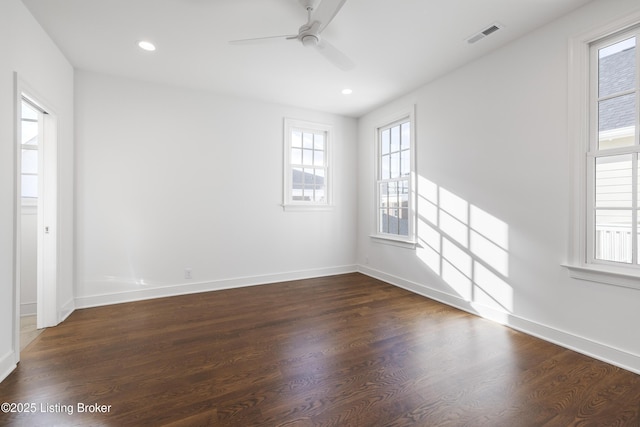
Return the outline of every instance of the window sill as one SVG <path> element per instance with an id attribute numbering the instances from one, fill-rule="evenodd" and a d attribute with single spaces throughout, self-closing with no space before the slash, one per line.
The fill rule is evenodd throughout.
<path id="1" fill-rule="evenodd" d="M 334 209 L 334 205 L 316 205 L 308 204 L 310 205 L 296 204 L 283 204 L 282 206 L 284 211 L 300 212 L 303 211 L 330 211 Z"/>
<path id="2" fill-rule="evenodd" d="M 583 265 L 576 265 L 562 264 L 568 269 L 570 277 L 577 279 L 589 281 L 603 284 L 616 286 L 640 290 L 640 271 L 620 269 L 605 266 Z"/>
<path id="3" fill-rule="evenodd" d="M 390 236 L 378 235 L 370 235 L 369 237 L 375 242 L 399 247 L 409 249 L 416 249 L 417 242 L 412 240 L 404 239 L 394 238 Z"/>

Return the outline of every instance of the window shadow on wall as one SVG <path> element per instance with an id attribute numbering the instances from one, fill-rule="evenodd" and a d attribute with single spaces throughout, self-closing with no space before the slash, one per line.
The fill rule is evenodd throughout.
<path id="1" fill-rule="evenodd" d="M 418 247 L 416 253 L 419 259 L 436 274 L 462 299 L 467 302 L 482 315 L 484 311 L 498 312 L 513 313 L 513 289 L 509 282 L 509 229 L 508 224 L 486 211 L 470 203 L 461 197 L 423 177 L 418 176 Z"/>

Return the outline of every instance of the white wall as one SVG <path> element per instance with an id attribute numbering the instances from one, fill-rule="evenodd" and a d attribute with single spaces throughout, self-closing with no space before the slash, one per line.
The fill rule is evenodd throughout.
<path id="1" fill-rule="evenodd" d="M 67 312 L 62 309 L 71 307 L 73 296 L 73 102 L 73 68 L 29 13 L 19 0 L 1 0 L 0 5 L 0 303 L 0 379 L 4 378 L 15 366 L 18 356 L 12 341 L 15 326 L 15 285 L 14 230 L 16 157 L 14 143 L 15 117 L 14 100 L 14 72 L 48 105 L 52 107 L 58 115 L 59 137 L 58 144 L 59 166 L 59 222 L 58 226 L 59 250 L 58 267 L 59 271 L 58 302 L 58 315 L 60 319 Z"/>
<path id="2" fill-rule="evenodd" d="M 570 222 L 571 180 L 568 138 L 568 41 L 572 37 L 624 15 L 638 6 L 637 0 L 603 0 L 595 2 L 423 87 L 404 97 L 363 117 L 359 123 L 359 206 L 358 259 L 363 271 L 426 295 L 503 322 L 533 334 L 640 372 L 640 342 L 635 325 L 640 324 L 640 291 L 570 279 L 562 263 L 566 262 Z M 373 242 L 368 236 L 374 229 L 374 185 L 373 129 L 386 116 L 411 103 L 417 108 L 417 172 L 419 176 L 419 246 L 415 251 Z M 480 238 L 476 232 L 481 232 L 493 242 Z"/>
<path id="3" fill-rule="evenodd" d="M 83 71 L 76 71 L 77 190 L 77 276 L 76 303 L 80 307 L 159 296 L 355 270 L 356 220 L 356 120 L 338 116 L 124 79 Z M 284 212 L 282 208 L 283 118 L 288 117 L 331 124 L 334 131 L 334 170 L 335 210 L 326 212 Z M 184 279 L 184 268 L 191 268 L 193 279 Z"/>

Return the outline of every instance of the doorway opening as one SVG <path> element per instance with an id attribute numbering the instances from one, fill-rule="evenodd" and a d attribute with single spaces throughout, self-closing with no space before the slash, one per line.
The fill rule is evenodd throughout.
<path id="1" fill-rule="evenodd" d="M 45 328 L 57 324 L 57 235 L 57 119 L 40 102 L 25 92 L 20 92 L 17 111 L 18 120 L 17 133 L 18 139 L 17 180 L 16 259 L 17 279 L 16 323 L 15 350 L 20 351 Z"/>
<path id="2" fill-rule="evenodd" d="M 40 153 L 39 146 L 42 133 L 44 112 L 23 96 L 20 107 L 20 185 L 21 190 L 20 199 L 20 293 L 20 347 L 21 351 L 35 338 L 41 329 L 37 329 L 37 286 L 38 270 L 37 266 L 38 256 L 38 241 L 37 237 L 38 223 L 38 170 Z"/>

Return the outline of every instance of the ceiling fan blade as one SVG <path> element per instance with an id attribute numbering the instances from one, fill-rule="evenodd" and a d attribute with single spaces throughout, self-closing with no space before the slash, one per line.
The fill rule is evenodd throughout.
<path id="1" fill-rule="evenodd" d="M 340 10 L 346 1 L 347 0 L 321 0 L 320 4 L 313 12 L 312 16 L 312 20 L 320 22 L 319 32 L 322 32 L 324 28 L 328 25 L 337 14 Z"/>
<path id="2" fill-rule="evenodd" d="M 320 54 L 321 54 L 332 63 L 339 68 L 344 71 L 348 71 L 355 68 L 355 63 L 348 57 L 334 46 L 325 40 L 323 38 L 315 47 Z"/>
<path id="3" fill-rule="evenodd" d="M 267 42 L 280 39 L 284 40 L 289 39 L 295 39 L 298 35 L 281 35 L 277 36 L 269 36 L 265 37 L 253 38 L 234 40 L 227 42 L 232 45 L 254 44 L 259 43 Z"/>

